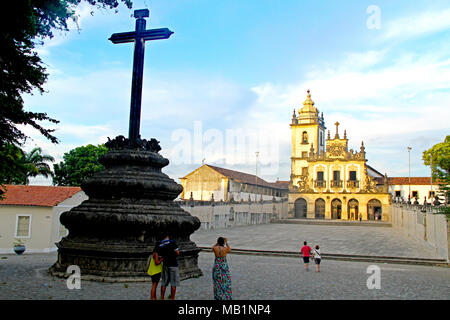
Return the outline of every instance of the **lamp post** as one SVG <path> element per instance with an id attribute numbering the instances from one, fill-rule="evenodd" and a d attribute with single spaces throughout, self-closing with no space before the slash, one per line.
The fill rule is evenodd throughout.
<path id="1" fill-rule="evenodd" d="M 201 184 L 201 196 L 200 198 L 202 199 L 200 199 L 202 202 L 203 198 L 203 183 L 204 183 L 202 179 Z M 202 160 L 202 167 L 204 164 L 206 159 L 204 157 Z"/>
<path id="2" fill-rule="evenodd" d="M 430 204 L 431 206 L 433 202 L 432 198 L 433 200 L 433 179 L 432 162 L 432 155 L 430 152 Z"/>
<path id="3" fill-rule="evenodd" d="M 408 202 L 410 205 L 411 201 L 411 197 L 410 184 L 410 178 L 411 174 L 410 173 L 410 152 L 412 148 L 411 147 L 407 147 L 408 151 L 409 165 L 409 171 L 408 182 L 409 186 L 408 197 Z"/>
<path id="4" fill-rule="evenodd" d="M 256 156 L 256 160 L 255 177 L 255 203 L 257 200 L 257 194 L 258 192 L 257 187 L 258 183 L 257 182 L 258 162 L 259 152 L 255 152 Z"/>

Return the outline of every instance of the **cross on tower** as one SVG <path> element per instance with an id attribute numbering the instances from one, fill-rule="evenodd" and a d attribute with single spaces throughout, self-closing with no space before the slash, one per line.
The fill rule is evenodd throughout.
<path id="1" fill-rule="evenodd" d="M 336 127 L 336 132 L 335 139 L 338 139 L 339 138 L 338 127 L 340 123 L 338 122 L 335 123 Z"/>
<path id="2" fill-rule="evenodd" d="M 146 22 L 145 18 L 149 16 L 149 9 L 134 10 L 134 16 L 136 19 L 136 26 L 135 31 L 130 32 L 116 33 L 112 34 L 109 40 L 114 44 L 131 42 L 135 42 L 133 65 L 133 70 L 131 96 L 130 116 L 129 127 L 129 137 L 130 143 L 135 144 L 140 137 L 139 133 L 140 129 L 141 102 L 142 98 L 143 69 L 144 63 L 145 41 L 164 39 L 168 39 L 174 33 L 167 28 L 152 29 L 146 30 Z"/>

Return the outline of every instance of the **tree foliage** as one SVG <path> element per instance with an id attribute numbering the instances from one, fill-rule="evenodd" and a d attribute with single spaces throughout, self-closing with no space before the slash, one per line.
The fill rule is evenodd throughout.
<path id="1" fill-rule="evenodd" d="M 44 127 L 40 122 L 45 121 L 56 124 L 60 122 L 50 117 L 44 112 L 33 112 L 25 110 L 23 94 L 31 94 L 36 91 L 41 94 L 45 92 L 43 86 L 47 80 L 48 76 L 45 65 L 35 50 L 36 44 L 43 44 L 46 39 L 52 38 L 54 30 L 68 31 L 68 20 L 77 18 L 75 9 L 83 0 L 15 0 L 6 2 L 0 11 L 0 164 L 0 174 L 5 178 L 7 173 L 12 174 L 14 169 L 18 171 L 15 179 L 21 174 L 21 163 L 15 161 L 20 155 L 20 147 L 27 139 L 26 134 L 21 130 L 21 126 L 30 126 L 37 130 L 45 137 L 53 143 L 58 143 L 58 139 L 54 135 L 54 129 Z M 119 4 L 119 0 L 84 0 L 94 7 L 106 9 L 116 9 Z M 130 9 L 132 8 L 132 0 L 120 0 Z"/>
<path id="2" fill-rule="evenodd" d="M 1 154 L 11 155 L 8 144 L 19 146 L 26 142 L 27 135 L 21 131 L 20 126 L 31 126 L 52 142 L 58 144 L 58 139 L 53 135 L 54 129 L 46 128 L 40 124 L 41 120 L 57 124 L 59 121 L 50 117 L 44 112 L 36 112 L 26 111 L 22 95 L 31 94 L 36 91 L 42 94 L 44 90 L 43 86 L 47 80 L 48 76 L 45 65 L 35 50 L 36 44 L 43 44 L 45 40 L 53 37 L 54 30 L 68 31 L 68 19 L 76 19 L 75 9 L 83 0 L 15 0 L 8 2 L 8 6 L 4 5 L 0 11 L 0 150 L 0 163 L 5 163 L 10 160 L 1 158 Z M 89 4 L 98 8 L 111 9 L 119 7 L 119 0 L 84 0 Z M 132 8 L 132 2 L 128 0 L 121 0 L 128 8 Z"/>
<path id="3" fill-rule="evenodd" d="M 50 166 L 47 162 L 53 162 L 54 158 L 48 155 L 42 154 L 42 149 L 38 147 L 35 148 L 28 153 L 16 146 L 12 144 L 8 144 L 0 151 L 0 155 L 5 161 L 0 168 L 0 184 L 23 184 L 25 185 L 29 183 L 29 178 L 41 175 L 47 178 L 53 175 Z"/>
<path id="4" fill-rule="evenodd" d="M 444 192 L 447 203 L 450 196 L 450 135 L 448 135 L 443 142 L 439 143 L 435 145 L 429 149 L 424 151 L 422 159 L 427 166 L 432 165 L 432 170 L 433 180 L 438 182 L 440 189 Z M 447 207 L 445 210 L 450 214 L 450 209 Z"/>
<path id="5" fill-rule="evenodd" d="M 84 179 L 91 177 L 94 173 L 104 169 L 103 165 L 98 161 L 100 156 L 106 153 L 109 150 L 103 145 L 96 146 L 89 144 L 89 145 L 76 148 L 71 150 L 63 155 L 63 161 L 58 164 L 54 164 L 54 171 L 53 184 L 61 186 L 80 186 Z"/>

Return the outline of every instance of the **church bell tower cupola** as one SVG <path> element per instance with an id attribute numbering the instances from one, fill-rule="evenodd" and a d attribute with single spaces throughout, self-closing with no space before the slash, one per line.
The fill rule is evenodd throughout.
<path id="1" fill-rule="evenodd" d="M 307 90 L 307 96 L 303 103 L 303 107 L 298 109 L 298 114 L 293 113 L 291 122 L 292 138 L 291 158 L 292 162 L 291 167 L 291 176 L 294 182 L 301 176 L 308 164 L 307 159 L 311 151 L 310 149 L 313 144 L 315 151 L 319 154 L 325 152 L 325 125 L 323 113 L 320 114 L 318 109 L 315 107 L 315 103 L 312 99 L 310 90 Z"/>

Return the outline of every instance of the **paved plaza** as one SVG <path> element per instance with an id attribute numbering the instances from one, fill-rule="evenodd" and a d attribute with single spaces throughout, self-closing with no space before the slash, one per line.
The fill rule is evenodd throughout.
<path id="1" fill-rule="evenodd" d="M 194 233 L 190 238 L 199 246 L 213 247 L 218 236 L 227 237 L 232 248 L 283 251 L 293 251 L 298 252 L 305 239 L 310 246 L 319 245 L 322 253 L 339 254 L 385 256 L 423 258 L 439 258 L 433 247 L 424 244 L 414 239 L 405 237 L 391 227 L 347 226 L 313 225 L 297 224 L 262 224 L 264 225 L 241 226 L 228 229 L 206 230 L 201 230 Z"/>
<path id="2" fill-rule="evenodd" d="M 309 272 L 305 272 L 300 258 L 260 256 L 229 254 L 228 259 L 232 275 L 233 291 L 233 298 L 239 300 L 247 299 L 254 300 L 335 299 L 450 299 L 450 268 L 426 266 L 323 260 L 320 273 L 316 273 L 312 264 Z M 402 237 L 390 228 L 345 226 L 325 226 L 270 224 L 196 232 L 191 238 L 200 246 L 211 246 L 219 235 L 228 237 L 232 247 L 248 249 L 297 251 L 301 241 L 307 239 L 311 244 L 320 243 L 324 253 L 391 255 L 414 257 L 433 257 L 433 248 L 423 247 L 413 241 Z M 0 255 L 0 299 L 24 299 L 65 300 L 118 299 L 147 300 L 151 283 L 102 283 L 82 281 L 80 290 L 67 288 L 66 280 L 52 277 L 45 272 L 57 259 L 56 252 L 44 254 Z M 213 300 L 211 270 L 214 257 L 211 252 L 200 252 L 199 257 L 199 265 L 204 275 L 198 278 L 182 281 L 177 294 L 177 300 Z M 379 265 L 381 272 L 381 288 L 369 290 L 366 283 L 368 278 L 367 267 L 374 264 Z"/>

